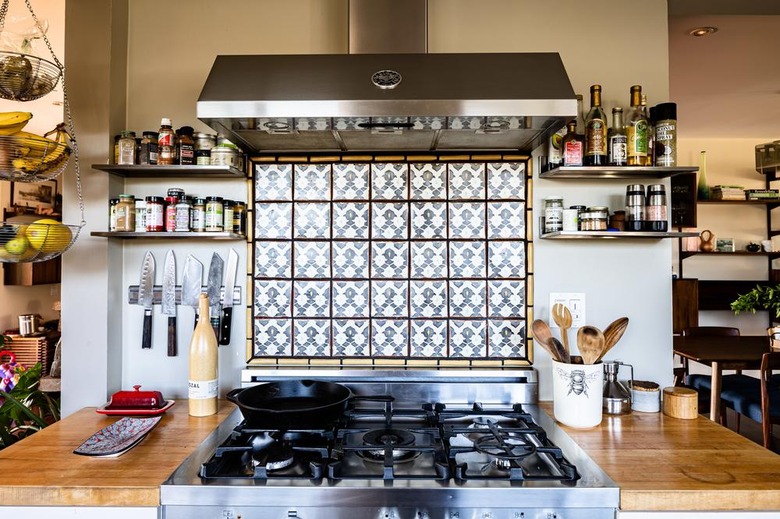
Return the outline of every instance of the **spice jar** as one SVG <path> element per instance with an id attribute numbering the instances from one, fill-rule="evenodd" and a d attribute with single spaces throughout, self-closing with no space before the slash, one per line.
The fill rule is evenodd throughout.
<path id="1" fill-rule="evenodd" d="M 181 165 L 193 165 L 195 162 L 195 157 L 194 152 L 195 142 L 193 138 L 194 128 L 187 126 L 183 126 L 176 131 L 176 156 L 175 163 Z"/>
<path id="2" fill-rule="evenodd" d="M 605 206 L 593 206 L 587 208 L 585 215 L 590 215 L 589 230 L 596 231 L 606 231 L 608 227 L 607 228 L 609 209 Z"/>
<path id="3" fill-rule="evenodd" d="M 146 201 L 138 199 L 135 202 L 135 232 L 146 232 Z"/>
<path id="4" fill-rule="evenodd" d="M 119 202 L 119 198 L 113 198 L 109 200 L 109 231 L 116 231 L 116 207 Z"/>
<path id="5" fill-rule="evenodd" d="M 160 232 L 164 231 L 164 201 L 163 197 L 157 196 L 146 196 L 146 228 L 147 232 Z"/>
<path id="6" fill-rule="evenodd" d="M 609 229 L 615 229 L 619 231 L 625 231 L 625 211 L 621 210 L 616 210 L 609 218 Z"/>
<path id="7" fill-rule="evenodd" d="M 244 202 L 237 201 L 234 208 L 233 217 L 233 232 L 242 235 L 246 233 L 245 224 L 246 206 Z"/>
<path id="8" fill-rule="evenodd" d="M 669 102 L 660 104 L 655 107 L 655 114 L 657 119 L 655 125 L 655 147 L 656 165 L 663 167 L 674 167 L 677 163 L 677 120 L 676 103 Z"/>
<path id="9" fill-rule="evenodd" d="M 229 232 L 233 232 L 233 222 L 235 202 L 234 201 L 225 199 L 223 202 L 223 230 Z"/>
<path id="10" fill-rule="evenodd" d="M 135 164 L 135 146 L 136 148 L 135 132 L 127 130 L 121 132 L 121 136 L 118 142 L 118 150 L 117 165 L 131 165 Z"/>
<path id="11" fill-rule="evenodd" d="M 123 194 L 119 196 L 119 202 L 116 207 L 116 231 L 121 232 L 135 232 L 135 195 Z"/>
<path id="12" fill-rule="evenodd" d="M 191 230 L 197 232 L 201 232 L 205 231 L 205 224 L 206 202 L 205 198 L 196 198 L 194 201 L 191 215 Z"/>
<path id="13" fill-rule="evenodd" d="M 198 165 L 205 165 L 207 166 L 211 164 L 210 159 L 212 149 L 216 144 L 216 135 L 204 133 L 194 133 L 195 145 L 195 163 Z"/>
<path id="14" fill-rule="evenodd" d="M 138 156 L 138 165 L 157 165 L 158 143 L 158 136 L 157 132 L 149 131 L 144 131 L 142 134 L 141 144 Z"/>
<path id="15" fill-rule="evenodd" d="M 223 231 L 223 224 L 224 220 L 223 209 L 223 199 L 220 197 L 207 197 L 206 201 L 205 216 L 205 231 L 210 232 L 216 232 Z"/>
<path id="16" fill-rule="evenodd" d="M 191 197 L 181 197 L 175 206 L 175 232 L 186 232 L 190 231 L 191 211 L 192 207 L 191 202 Z"/>
<path id="17" fill-rule="evenodd" d="M 239 154 L 238 149 L 235 145 L 229 144 L 219 144 L 210 150 L 210 164 L 213 166 L 225 166 L 238 167 L 239 163 Z"/>
<path id="18" fill-rule="evenodd" d="M 563 197 L 559 196 L 551 196 L 544 199 L 545 203 L 545 209 L 544 232 L 546 233 L 557 232 L 562 230 Z"/>

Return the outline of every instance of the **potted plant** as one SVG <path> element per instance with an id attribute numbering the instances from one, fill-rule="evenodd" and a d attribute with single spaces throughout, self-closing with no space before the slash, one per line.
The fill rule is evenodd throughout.
<path id="1" fill-rule="evenodd" d="M 754 313 L 758 310 L 764 310 L 769 311 L 773 319 L 780 322 L 780 285 L 757 285 L 754 289 L 744 294 L 739 295 L 736 300 L 731 303 L 731 308 L 738 316 L 740 312 L 747 311 Z"/>

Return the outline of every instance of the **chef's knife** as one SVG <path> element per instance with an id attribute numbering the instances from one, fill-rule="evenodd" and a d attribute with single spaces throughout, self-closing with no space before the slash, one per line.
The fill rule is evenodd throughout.
<path id="1" fill-rule="evenodd" d="M 195 325 L 197 325 L 198 315 L 198 297 L 202 290 L 202 280 L 203 264 L 190 254 L 185 260 L 181 291 L 181 305 L 194 307 L 195 315 Z"/>
<path id="2" fill-rule="evenodd" d="M 207 294 L 209 302 L 210 316 L 211 325 L 218 336 L 219 330 L 219 314 L 217 308 L 219 304 L 221 283 L 223 275 L 223 259 L 215 252 L 212 256 L 208 274 Z"/>
<path id="3" fill-rule="evenodd" d="M 227 345 L 230 343 L 233 299 L 233 293 L 235 285 L 238 261 L 238 254 L 231 248 L 228 259 L 227 268 L 225 272 L 224 293 L 221 316 L 219 340 L 219 345 Z"/>
<path id="4" fill-rule="evenodd" d="M 162 289 L 162 301 L 161 310 L 162 314 L 168 316 L 167 339 L 167 352 L 168 356 L 177 356 L 176 311 L 176 267 L 175 256 L 173 250 L 169 250 L 166 254 L 163 276 Z"/>
<path id="5" fill-rule="evenodd" d="M 139 296 L 138 301 L 144 308 L 143 334 L 142 341 L 142 348 L 147 349 L 151 348 L 152 313 L 153 297 L 153 290 L 155 275 L 155 261 L 151 251 L 147 251 L 144 258 L 142 265 L 141 277 L 139 287 Z"/>

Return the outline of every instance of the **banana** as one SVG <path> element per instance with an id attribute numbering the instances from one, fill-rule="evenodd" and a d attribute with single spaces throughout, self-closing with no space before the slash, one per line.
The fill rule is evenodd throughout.
<path id="1" fill-rule="evenodd" d="M 27 112 L 16 111 L 14 112 L 0 112 L 0 135 L 12 135 L 17 133 L 23 129 L 32 117 L 33 113 Z"/>
<path id="2" fill-rule="evenodd" d="M 26 173 L 34 173 L 44 169 L 58 166 L 63 160 L 67 160 L 69 148 L 68 143 L 70 136 L 66 129 L 64 124 L 60 124 L 53 130 L 41 136 L 27 132 L 20 132 L 13 136 L 21 138 L 24 145 L 20 145 L 18 149 L 22 151 L 21 158 L 17 158 L 12 161 L 13 168 Z M 54 133 L 55 139 L 48 138 Z"/>

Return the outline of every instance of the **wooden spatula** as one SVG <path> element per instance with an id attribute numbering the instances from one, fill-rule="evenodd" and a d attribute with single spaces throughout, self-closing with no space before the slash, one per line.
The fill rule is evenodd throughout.
<path id="1" fill-rule="evenodd" d="M 551 357 L 553 359 L 560 362 L 563 362 L 558 351 L 552 342 L 553 337 L 550 329 L 547 323 L 542 320 L 538 319 L 533 321 L 532 326 L 532 330 L 534 338 L 548 353 Z"/>
<path id="2" fill-rule="evenodd" d="M 602 331 L 595 327 L 586 325 L 579 329 L 577 335 L 577 343 L 580 354 L 582 356 L 584 364 L 592 364 L 596 363 L 602 354 L 604 349 L 605 339 Z"/>
<path id="3" fill-rule="evenodd" d="M 629 321 L 628 317 L 621 317 L 609 324 L 604 330 L 605 344 L 602 352 L 600 356 L 597 360 L 597 362 L 602 359 L 607 352 L 611 350 L 622 337 L 628 325 Z"/>
<path id="4" fill-rule="evenodd" d="M 559 303 L 553 304 L 552 315 L 554 321 L 560 329 L 561 338 L 567 355 L 570 355 L 570 348 L 568 338 L 568 331 L 572 324 L 572 316 L 570 311 L 567 306 Z"/>

